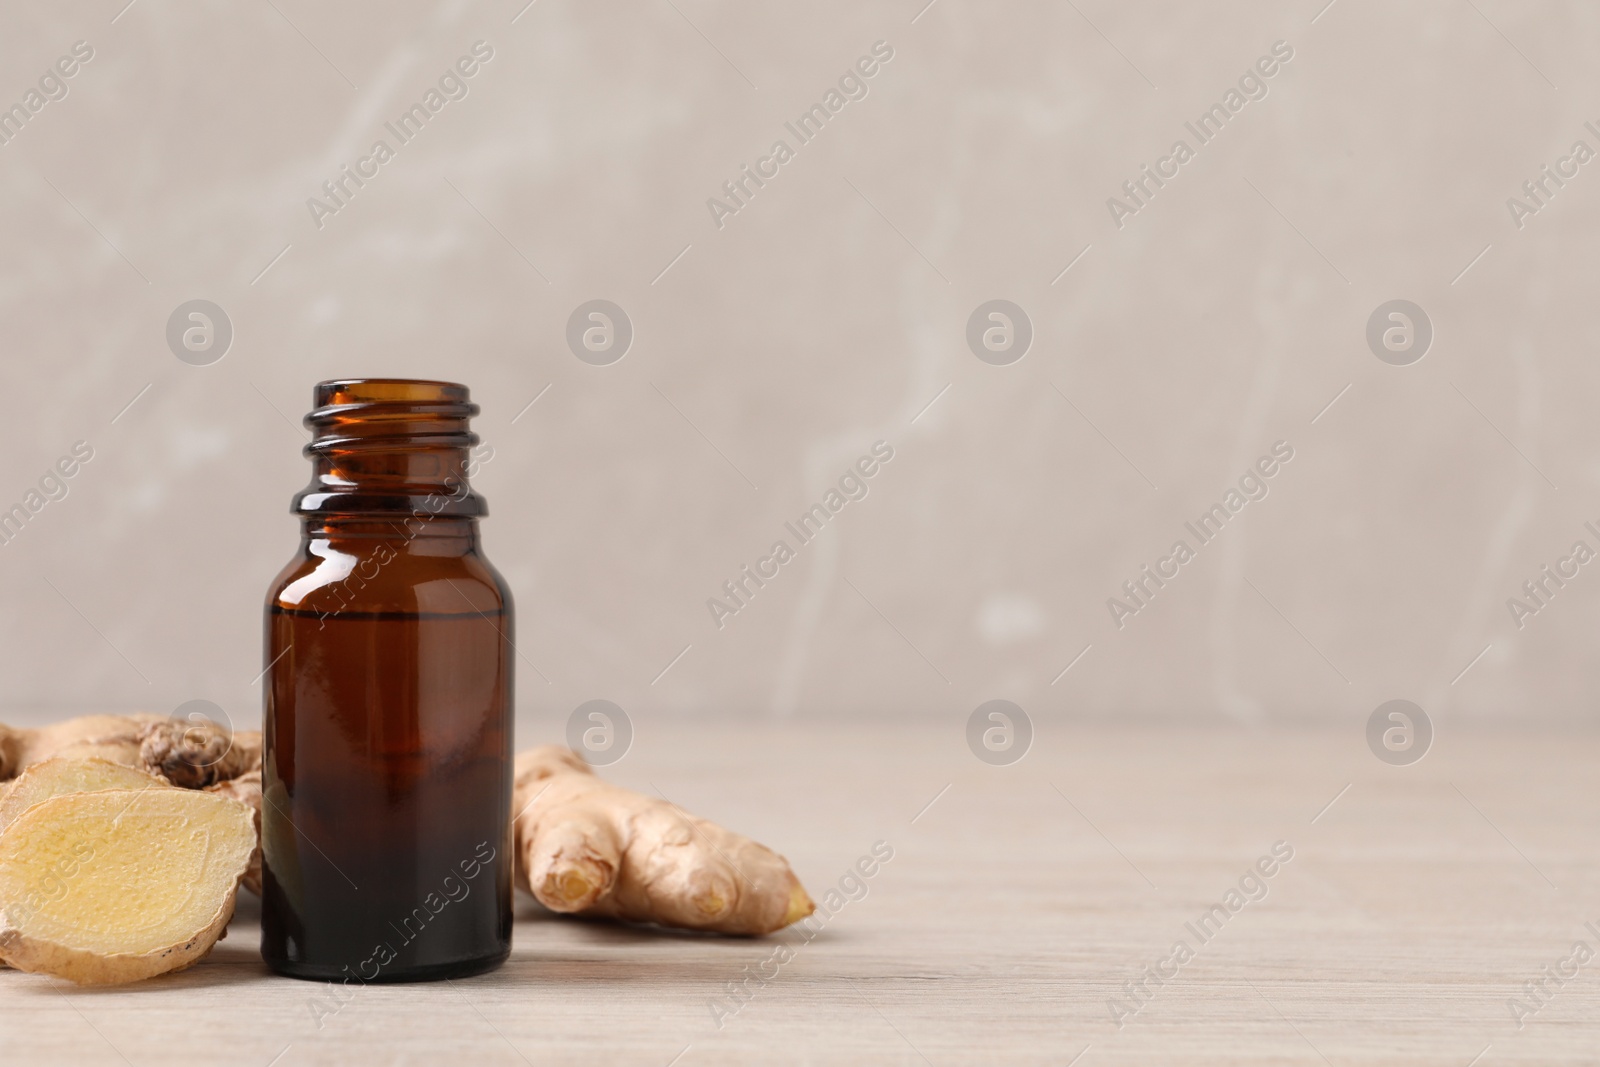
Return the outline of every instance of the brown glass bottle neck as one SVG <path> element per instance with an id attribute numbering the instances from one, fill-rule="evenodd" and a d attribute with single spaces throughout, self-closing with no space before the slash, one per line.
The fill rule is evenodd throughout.
<path id="1" fill-rule="evenodd" d="M 452 383 L 375 379 L 323 382 L 316 389 L 317 406 L 304 420 L 314 435 L 304 451 L 313 464 L 312 482 L 294 498 L 294 511 L 307 516 L 360 515 L 411 520 L 445 516 L 467 518 L 488 514 L 486 504 L 470 487 L 469 476 L 479 438 L 467 426 L 479 408 L 468 400 L 466 388 Z"/>
<path id="2" fill-rule="evenodd" d="M 476 517 L 446 515 L 317 514 L 304 516 L 303 535 L 307 541 L 344 541 L 387 542 L 394 545 L 422 542 L 427 552 L 477 549 L 480 530 Z"/>

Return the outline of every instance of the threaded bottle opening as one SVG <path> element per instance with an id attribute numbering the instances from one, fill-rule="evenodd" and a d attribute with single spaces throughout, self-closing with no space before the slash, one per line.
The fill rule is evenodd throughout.
<path id="1" fill-rule="evenodd" d="M 315 385 L 312 410 L 303 421 L 314 435 L 303 451 L 313 462 L 313 482 L 294 498 L 294 511 L 303 514 L 388 514 L 419 511 L 441 516 L 478 516 L 488 513 L 483 500 L 471 491 L 466 478 L 472 449 L 481 439 L 469 429 L 469 419 L 480 411 L 465 385 L 443 381 L 375 378 L 330 380 Z"/>

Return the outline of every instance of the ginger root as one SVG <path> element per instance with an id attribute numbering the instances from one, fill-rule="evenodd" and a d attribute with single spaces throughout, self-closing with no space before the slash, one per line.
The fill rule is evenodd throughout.
<path id="1" fill-rule="evenodd" d="M 239 776 L 260 764 L 262 743 L 260 732 L 234 732 L 210 722 L 183 722 L 156 715 L 142 713 L 126 716 L 84 716 L 37 729 L 19 729 L 0 725 L 0 780 L 13 778 L 32 765 L 54 757 L 99 758 L 156 774 L 181 787 L 201 788 Z"/>
<path id="2" fill-rule="evenodd" d="M 607 917 L 730 934 L 768 934 L 812 914 L 815 906 L 783 857 L 743 836 L 687 814 L 666 800 L 647 796 L 601 781 L 575 751 L 545 744 L 517 756 L 514 788 L 516 881 L 547 907 L 556 912 Z"/>
<path id="3" fill-rule="evenodd" d="M 206 955 L 224 932 L 233 912 L 237 887 L 257 841 L 251 811 L 241 802 L 200 791 L 157 784 L 153 787 L 59 793 L 27 808 L 0 836 L 0 960 L 20 970 L 48 973 L 84 985 L 120 984 L 186 968 Z"/>

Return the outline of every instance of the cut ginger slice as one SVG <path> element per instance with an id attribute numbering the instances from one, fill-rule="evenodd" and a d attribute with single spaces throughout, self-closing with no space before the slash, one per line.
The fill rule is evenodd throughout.
<path id="1" fill-rule="evenodd" d="M 233 910 L 237 887 L 257 842 L 252 810 L 238 801 L 201 791 L 159 787 L 66 793 L 49 797 L 23 811 L 0 836 L 0 959 L 20 970 L 52 974 L 83 985 L 126 983 L 185 968 L 203 958 L 224 933 Z"/>
<path id="2" fill-rule="evenodd" d="M 27 767 L 0 800 L 0 833 L 25 811 L 48 797 L 65 793 L 99 791 L 109 789 L 141 789 L 155 787 L 173 788 L 166 781 L 137 769 L 103 759 L 56 757 Z"/>

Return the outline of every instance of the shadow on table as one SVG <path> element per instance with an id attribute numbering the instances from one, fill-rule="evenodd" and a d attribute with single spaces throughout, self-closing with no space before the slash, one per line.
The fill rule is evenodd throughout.
<path id="1" fill-rule="evenodd" d="M 521 894 L 514 903 L 514 944 L 512 957 L 498 970 L 454 981 L 463 984 L 506 985 L 537 985 L 587 981 L 621 981 L 650 984 L 699 980 L 719 983 L 744 966 L 765 959 L 784 945 L 798 953 L 810 944 L 837 944 L 850 939 L 827 928 L 809 936 L 793 928 L 762 937 L 733 936 L 553 913 Z M 0 977 L 14 975 L 8 993 L 19 995 L 135 996 L 145 992 L 177 992 L 255 983 L 274 976 L 262 959 L 257 941 L 261 908 L 259 898 L 241 892 L 229 930 L 204 959 L 186 970 L 121 986 L 80 987 L 39 974 L 33 982 L 0 967 Z M 580 943 L 540 944 L 541 934 L 558 930 L 580 933 Z M 660 955 L 632 951 L 673 942 L 681 947 Z M 415 988 L 410 983 L 376 988 Z M 593 955 L 608 948 L 616 951 L 614 955 Z"/>
<path id="2" fill-rule="evenodd" d="M 763 936 L 742 936 L 673 928 L 650 924 L 628 922 L 610 918 L 558 914 L 545 908 L 530 898 L 519 895 L 514 904 L 514 921 L 516 925 L 574 927 L 582 929 L 596 942 L 607 942 L 615 944 L 641 944 L 665 941 L 683 941 L 709 945 L 747 946 L 772 945 L 783 942 L 795 945 L 814 941 L 824 943 L 836 940 L 832 931 L 824 929 L 810 936 L 794 926 Z"/>

